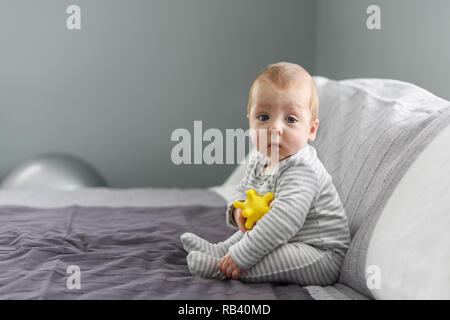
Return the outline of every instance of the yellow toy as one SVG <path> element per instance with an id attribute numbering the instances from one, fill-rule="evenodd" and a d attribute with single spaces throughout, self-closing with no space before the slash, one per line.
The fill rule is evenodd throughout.
<path id="1" fill-rule="evenodd" d="M 248 219 L 245 224 L 246 229 L 252 229 L 254 224 L 258 220 L 271 209 L 269 206 L 270 202 L 273 200 L 274 196 L 270 191 L 263 196 L 259 196 L 254 189 L 250 189 L 245 192 L 248 198 L 245 202 L 237 201 L 233 203 L 233 207 L 242 209 L 242 216 Z"/>

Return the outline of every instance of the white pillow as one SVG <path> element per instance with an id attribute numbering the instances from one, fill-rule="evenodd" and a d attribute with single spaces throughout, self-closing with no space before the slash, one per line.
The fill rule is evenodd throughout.
<path id="1" fill-rule="evenodd" d="M 450 299 L 450 125 L 435 137 L 417 158 L 402 178 L 391 196 L 378 220 L 369 244 L 366 266 L 366 271 L 372 264 L 379 268 L 380 287 L 371 290 L 375 298 L 380 299 Z"/>

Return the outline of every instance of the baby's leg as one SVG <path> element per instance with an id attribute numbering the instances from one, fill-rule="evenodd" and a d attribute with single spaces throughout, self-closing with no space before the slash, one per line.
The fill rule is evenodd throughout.
<path id="1" fill-rule="evenodd" d="M 192 275 L 196 275 L 205 278 L 210 278 L 223 280 L 226 279 L 226 276 L 220 272 L 219 265 L 221 258 L 214 257 L 203 252 L 197 251 L 192 251 L 188 254 L 187 259 L 188 268 Z"/>
<path id="2" fill-rule="evenodd" d="M 184 248 L 188 253 L 192 251 L 200 251 L 217 258 L 221 258 L 227 253 L 230 246 L 239 241 L 242 238 L 243 234 L 240 230 L 231 235 L 227 240 L 217 243 L 218 244 L 213 244 L 202 238 L 194 234 L 190 233 L 185 233 L 181 235 L 180 239 L 183 244 Z"/>
<path id="3" fill-rule="evenodd" d="M 330 251 L 321 250 L 300 242 L 294 243 L 287 243 L 278 247 L 273 251 L 267 254 L 260 262 L 250 269 L 245 271 L 239 280 L 243 282 L 274 282 L 295 283 L 302 286 L 311 285 L 331 285 L 337 281 L 340 271 L 343 256 L 339 255 Z"/>

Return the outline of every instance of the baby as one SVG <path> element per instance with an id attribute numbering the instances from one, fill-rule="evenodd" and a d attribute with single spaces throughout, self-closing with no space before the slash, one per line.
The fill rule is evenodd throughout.
<path id="1" fill-rule="evenodd" d="M 350 234 L 346 214 L 331 177 L 319 159 L 316 150 L 307 142 L 315 140 L 318 127 L 318 96 L 314 81 L 308 72 L 297 64 L 281 62 L 270 65 L 258 74 L 250 89 L 247 117 L 249 121 L 252 142 L 257 150 L 248 162 L 245 175 L 228 202 L 226 218 L 228 226 L 240 229 L 225 241 L 213 244 L 191 233 L 181 234 L 181 241 L 188 254 L 187 261 L 190 272 L 201 277 L 221 279 L 231 278 L 245 282 L 282 282 L 303 285 L 331 285 L 337 281 L 343 260 L 350 241 Z M 242 215 L 241 209 L 235 209 L 232 204 L 236 200 L 245 201 L 247 189 L 254 189 L 261 195 L 271 191 L 275 196 L 270 209 L 249 231 L 244 226 L 246 220 Z"/>

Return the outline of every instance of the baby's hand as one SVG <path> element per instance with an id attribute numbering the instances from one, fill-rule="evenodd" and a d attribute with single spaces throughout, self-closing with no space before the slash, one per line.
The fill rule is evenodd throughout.
<path id="1" fill-rule="evenodd" d="M 248 230 L 245 228 L 246 218 L 242 216 L 242 210 L 239 208 L 235 208 L 234 211 L 234 217 L 238 227 L 244 233 Z"/>
<path id="2" fill-rule="evenodd" d="M 229 253 L 227 253 L 221 260 L 219 264 L 219 268 L 220 270 L 226 277 L 231 278 L 234 280 L 238 280 L 241 275 L 243 271 L 239 266 L 235 264 L 231 257 Z"/>

